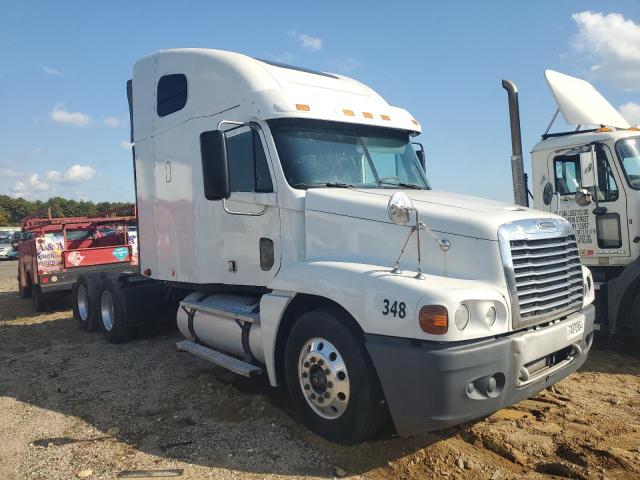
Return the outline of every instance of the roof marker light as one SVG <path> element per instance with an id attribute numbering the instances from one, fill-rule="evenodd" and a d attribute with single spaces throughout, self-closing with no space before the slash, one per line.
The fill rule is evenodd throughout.
<path id="1" fill-rule="evenodd" d="M 373 114 L 369 112 L 363 112 L 363 116 L 366 118 L 371 119 L 373 119 Z"/>
<path id="2" fill-rule="evenodd" d="M 305 104 L 296 104 L 296 109 L 300 111 L 310 111 L 310 109 L 309 105 Z"/>
<path id="3" fill-rule="evenodd" d="M 614 129 L 605 126 L 601 126 L 600 128 L 596 130 L 597 133 L 612 132 L 613 130 Z"/>
<path id="4" fill-rule="evenodd" d="M 412 119 L 412 123 L 417 126 L 419 126 L 420 125 L 418 121 L 414 119 Z"/>
<path id="5" fill-rule="evenodd" d="M 382 120 L 389 121 L 390 121 L 390 117 L 389 116 L 385 114 L 381 114 L 380 116 Z"/>
<path id="6" fill-rule="evenodd" d="M 343 109 L 343 114 L 346 116 L 353 116 L 355 115 L 354 111 L 347 109 Z"/>
<path id="7" fill-rule="evenodd" d="M 631 127 L 627 128 L 627 130 L 632 131 L 640 131 L 640 127 Z"/>

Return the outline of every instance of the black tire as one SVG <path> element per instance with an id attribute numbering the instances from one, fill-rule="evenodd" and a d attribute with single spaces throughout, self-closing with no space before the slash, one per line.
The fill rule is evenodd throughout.
<path id="1" fill-rule="evenodd" d="M 120 343 L 128 340 L 130 331 L 126 306 L 125 298 L 120 286 L 117 281 L 109 278 L 104 278 L 101 283 L 100 294 L 97 304 L 99 305 L 98 315 L 100 320 L 100 328 L 107 340 L 112 343 Z"/>
<path id="2" fill-rule="evenodd" d="M 98 329 L 100 325 L 100 294 L 101 280 L 98 275 L 87 275 L 81 274 L 72 287 L 72 305 L 74 318 L 78 320 L 80 328 L 88 332 L 92 332 Z"/>
<path id="3" fill-rule="evenodd" d="M 640 294 L 637 294 L 632 304 L 631 310 L 631 314 L 630 323 L 636 340 L 639 345 L 640 343 Z"/>
<path id="4" fill-rule="evenodd" d="M 357 443 L 374 435 L 388 419 L 388 413 L 379 381 L 365 347 L 362 336 L 348 327 L 345 321 L 343 313 L 337 309 L 321 309 L 305 313 L 294 324 L 287 340 L 285 355 L 285 367 L 286 381 L 291 400 L 301 419 L 312 431 L 331 441 L 343 444 Z M 314 382 L 312 370 L 304 377 L 307 362 L 301 361 L 301 353 L 307 342 L 315 338 L 327 340 L 338 353 L 338 361 L 342 360 L 347 369 L 345 378 L 349 383 L 346 409 L 339 413 L 332 405 L 338 405 L 340 374 L 330 371 L 328 375 L 318 374 L 324 377 L 326 390 L 322 395 L 330 395 L 331 408 L 340 416 L 336 418 L 326 418 L 317 413 L 313 408 L 322 408 L 331 415 L 325 404 L 312 407 L 310 399 L 314 392 L 324 392 L 313 385 L 301 385 L 305 378 L 313 379 L 309 383 L 322 384 L 322 379 L 318 382 Z M 317 360 L 318 365 L 329 370 L 329 358 L 322 355 L 323 361 Z M 299 374 L 299 365 L 302 370 Z M 319 346 L 319 351 L 324 347 Z"/>
<path id="5" fill-rule="evenodd" d="M 42 291 L 40 285 L 32 285 L 32 300 L 34 308 L 37 312 L 48 312 L 51 308 L 49 300 L 46 295 Z"/>
<path id="6" fill-rule="evenodd" d="M 27 283 L 26 287 L 22 287 L 21 284 L 21 278 L 19 278 L 19 290 L 21 298 L 26 299 L 31 298 L 32 296 L 32 285 L 30 281 L 27 281 Z"/>

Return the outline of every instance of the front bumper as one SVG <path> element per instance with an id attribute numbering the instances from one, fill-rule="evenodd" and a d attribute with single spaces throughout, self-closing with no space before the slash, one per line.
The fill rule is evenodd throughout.
<path id="1" fill-rule="evenodd" d="M 593 340 L 595 308 L 590 304 L 581 311 L 570 315 L 564 320 L 537 330 L 528 330 L 502 337 L 455 343 L 440 343 L 366 334 L 366 346 L 378 374 L 396 429 L 402 437 L 448 427 L 481 417 L 525 399 L 554 384 L 582 366 L 585 361 Z M 582 318 L 584 322 L 584 332 L 578 337 L 567 340 L 567 326 Z M 548 366 L 544 365 L 547 358 L 551 360 Z"/>

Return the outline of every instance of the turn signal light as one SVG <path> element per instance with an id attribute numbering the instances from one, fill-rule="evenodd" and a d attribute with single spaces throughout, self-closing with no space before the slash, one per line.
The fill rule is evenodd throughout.
<path id="1" fill-rule="evenodd" d="M 438 305 L 428 305 L 422 307 L 419 314 L 419 323 L 422 330 L 426 333 L 437 335 L 441 335 L 447 333 L 448 329 L 448 312 L 446 307 Z"/>
<path id="2" fill-rule="evenodd" d="M 296 109 L 300 111 L 310 111 L 310 109 L 309 105 L 305 104 L 296 104 Z"/>

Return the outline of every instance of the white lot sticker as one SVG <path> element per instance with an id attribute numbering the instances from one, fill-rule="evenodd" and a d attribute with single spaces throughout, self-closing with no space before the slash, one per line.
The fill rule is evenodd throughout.
<path id="1" fill-rule="evenodd" d="M 584 331 L 584 319 L 580 319 L 573 322 L 567 326 L 567 340 L 570 340 L 581 335 Z"/>

